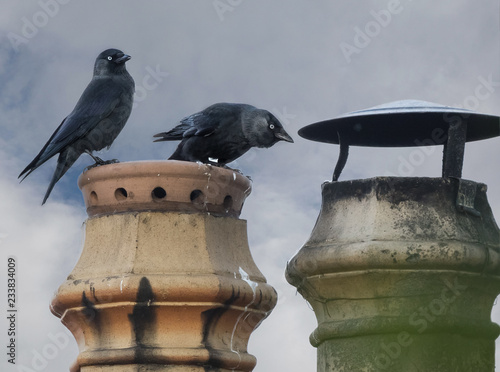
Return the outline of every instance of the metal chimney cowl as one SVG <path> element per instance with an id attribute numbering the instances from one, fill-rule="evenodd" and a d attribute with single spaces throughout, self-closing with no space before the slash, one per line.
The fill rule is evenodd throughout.
<path id="1" fill-rule="evenodd" d="M 486 186 L 478 184 L 475 206 L 481 214 L 480 218 L 459 211 L 454 204 L 459 182 L 450 179 L 378 177 L 372 179 L 325 183 L 322 188 L 323 204 L 318 220 L 308 241 L 288 264 L 286 272 L 287 279 L 313 307 L 319 324 L 310 337 L 311 344 L 318 348 L 318 372 L 344 371 L 439 372 L 473 371 L 478 372 L 494 372 L 495 341 L 500 329 L 490 318 L 491 309 L 500 289 L 500 253 L 499 232 L 486 198 Z"/>
<path id="2" fill-rule="evenodd" d="M 193 163 L 176 161 L 122 163 L 102 166 L 84 172 L 79 179 L 89 217 L 85 223 L 85 239 L 82 253 L 76 265 L 53 299 L 50 310 L 72 331 L 81 352 L 70 371 L 92 372 L 137 371 L 252 371 L 256 363 L 256 358 L 247 352 L 248 339 L 255 328 L 270 314 L 276 303 L 276 293 L 256 266 L 249 251 L 245 221 L 238 218 L 245 199 L 250 194 L 251 184 L 247 178 L 231 170 Z"/>
<path id="3" fill-rule="evenodd" d="M 310 304 L 319 324 L 310 337 L 311 344 L 317 348 L 317 372 L 402 372 L 495 372 L 495 340 L 500 332 L 500 327 L 491 321 L 491 311 L 500 289 L 500 233 L 487 200 L 486 185 L 461 178 L 463 151 L 466 141 L 485 139 L 500 135 L 500 118 L 418 101 L 400 101 L 307 126 L 298 133 L 312 140 L 340 144 L 341 151 L 332 182 L 322 184 L 322 204 L 318 219 L 309 239 L 287 265 L 286 278 Z M 337 181 L 347 158 L 348 146 L 416 146 L 437 130 L 441 130 L 443 141 L 435 141 L 432 145 L 444 145 L 443 177 L 379 177 L 356 180 Z"/>

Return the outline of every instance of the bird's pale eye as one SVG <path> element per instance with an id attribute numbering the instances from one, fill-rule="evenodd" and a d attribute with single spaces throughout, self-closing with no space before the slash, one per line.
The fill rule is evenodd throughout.
<path id="1" fill-rule="evenodd" d="M 269 127 L 272 131 L 275 127 L 274 124 L 270 124 Z"/>
<path id="2" fill-rule="evenodd" d="M 107 59 L 110 61 L 113 59 L 112 56 L 108 56 Z"/>

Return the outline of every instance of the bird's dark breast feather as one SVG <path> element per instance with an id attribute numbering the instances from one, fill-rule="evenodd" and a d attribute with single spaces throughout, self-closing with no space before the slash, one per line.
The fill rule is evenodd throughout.
<path id="1" fill-rule="evenodd" d="M 124 127 L 130 113 L 130 110 L 123 106 L 119 106 L 113 110 L 113 112 L 107 117 L 101 120 L 94 128 L 78 140 L 82 142 L 82 150 L 98 151 L 111 145 Z"/>
<path id="2" fill-rule="evenodd" d="M 223 146 L 219 146 L 218 151 L 211 157 L 218 159 L 218 162 L 224 164 L 231 162 L 238 158 L 249 150 L 250 146 L 245 143 L 226 142 Z"/>
<path id="3" fill-rule="evenodd" d="M 201 137 L 195 136 L 185 140 L 183 142 L 182 152 L 184 153 L 187 160 L 198 160 L 204 162 L 208 162 L 209 158 L 218 159 L 219 163 L 228 163 L 236 159 L 250 149 L 250 147 L 243 137 L 234 137 L 230 139 L 221 140 L 219 135 L 215 136 Z"/>

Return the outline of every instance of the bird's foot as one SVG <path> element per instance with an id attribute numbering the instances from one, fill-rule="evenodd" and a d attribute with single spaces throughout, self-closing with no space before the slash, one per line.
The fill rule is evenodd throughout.
<path id="1" fill-rule="evenodd" d="M 117 159 L 112 159 L 110 160 L 104 161 L 103 164 L 99 164 L 101 165 L 112 164 L 120 163 L 121 162 Z"/>
<path id="2" fill-rule="evenodd" d="M 225 165 L 220 164 L 216 161 L 210 161 L 209 159 L 209 161 L 202 163 L 204 164 L 212 166 L 221 167 Z"/>
<path id="3" fill-rule="evenodd" d="M 118 163 L 119 161 L 116 159 L 105 161 L 98 157 L 92 154 L 92 152 L 88 150 L 85 150 L 85 153 L 89 155 L 95 162 L 95 164 L 87 168 L 89 168 L 89 169 L 94 167 L 103 165 L 110 164 Z"/>
<path id="4" fill-rule="evenodd" d="M 244 174 L 241 170 L 234 168 L 232 168 L 226 165 L 217 165 L 221 168 L 227 169 L 246 177 L 247 178 L 251 181 L 253 182 L 252 178 L 249 176 Z"/>
<path id="5" fill-rule="evenodd" d="M 208 162 L 208 164 L 221 168 L 230 170 L 239 172 L 240 174 L 241 172 L 239 170 L 235 169 L 232 168 L 223 163 L 213 162 Z"/>
<path id="6" fill-rule="evenodd" d="M 96 161 L 95 164 L 93 164 L 84 168 L 84 172 L 85 172 L 93 168 L 104 165 L 111 164 L 119 163 L 119 160 L 117 159 L 113 159 L 105 161 L 98 157 L 93 156 L 94 160 Z"/>
<path id="7" fill-rule="evenodd" d="M 224 166 L 224 168 L 232 171 L 246 177 L 251 180 L 250 176 L 246 176 L 240 169 L 233 168 L 227 167 L 229 166 Z"/>
<path id="8" fill-rule="evenodd" d="M 244 174 L 241 170 L 237 169 L 233 169 L 229 168 L 232 170 L 237 173 L 241 175 L 245 175 Z"/>

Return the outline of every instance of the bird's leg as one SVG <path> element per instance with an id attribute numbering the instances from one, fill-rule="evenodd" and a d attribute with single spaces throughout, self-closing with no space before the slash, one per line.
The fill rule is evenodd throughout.
<path id="1" fill-rule="evenodd" d="M 210 165 L 214 166 L 221 167 L 222 165 L 215 161 L 216 162 L 212 161 L 208 160 L 210 161 L 208 161 L 204 163 Z"/>
<path id="2" fill-rule="evenodd" d="M 98 166 L 102 166 L 102 165 L 118 163 L 119 162 L 117 159 L 113 159 L 106 161 L 105 161 L 98 157 L 93 155 L 90 150 L 85 150 L 85 153 L 92 157 L 92 158 L 95 162 L 95 164 L 89 166 L 84 169 L 84 171 L 85 171 L 89 170 Z"/>
<path id="3" fill-rule="evenodd" d="M 85 150 L 85 153 L 89 155 L 95 162 L 95 166 L 99 165 L 103 165 L 104 163 L 104 161 L 100 158 L 96 156 L 93 155 L 89 150 Z"/>

